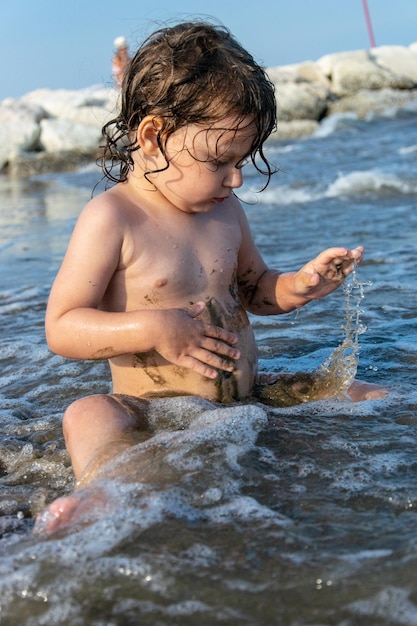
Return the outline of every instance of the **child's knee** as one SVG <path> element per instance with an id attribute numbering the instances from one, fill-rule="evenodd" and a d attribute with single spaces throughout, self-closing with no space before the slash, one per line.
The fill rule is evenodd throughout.
<path id="1" fill-rule="evenodd" d="M 72 430 L 76 427 L 76 423 L 78 423 L 80 414 L 79 405 L 81 404 L 81 400 L 77 400 L 69 406 L 64 413 L 62 425 L 65 439 L 66 439 Z"/>
<path id="2" fill-rule="evenodd" d="M 100 414 L 100 406 L 105 402 L 106 396 L 104 395 L 96 395 L 78 399 L 71 404 L 65 411 L 62 424 L 64 437 L 67 442 L 69 437 L 71 437 L 72 433 L 82 433 L 91 418 L 94 418 Z"/>

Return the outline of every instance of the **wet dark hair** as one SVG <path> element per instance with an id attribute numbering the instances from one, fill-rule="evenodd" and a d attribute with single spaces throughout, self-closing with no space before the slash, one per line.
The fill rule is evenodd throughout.
<path id="1" fill-rule="evenodd" d="M 123 79 L 120 108 L 118 115 L 103 127 L 102 134 L 105 141 L 101 162 L 104 176 L 112 182 L 124 182 L 133 166 L 132 152 L 139 149 L 135 131 L 146 116 L 151 115 L 164 120 L 158 135 L 158 143 L 163 155 L 167 139 L 177 130 L 189 124 L 212 125 L 228 117 L 235 117 L 236 123 L 235 128 L 226 130 L 238 130 L 244 119 L 250 117 L 256 130 L 249 156 L 256 169 L 267 177 L 266 187 L 274 170 L 263 153 L 263 145 L 276 126 L 276 104 L 274 87 L 264 70 L 236 40 L 226 27 L 194 20 L 158 30 L 146 39 L 129 63 Z"/>

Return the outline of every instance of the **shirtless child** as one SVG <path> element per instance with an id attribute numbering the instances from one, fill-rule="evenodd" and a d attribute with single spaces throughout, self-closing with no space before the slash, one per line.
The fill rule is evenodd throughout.
<path id="1" fill-rule="evenodd" d="M 65 257 L 51 291 L 46 318 L 47 341 L 52 350 L 68 358 L 110 360 L 113 395 L 93 395 L 76 401 L 65 412 L 63 428 L 78 487 L 88 485 L 104 463 L 132 444 L 144 422 L 139 399 L 172 395 L 198 395 L 212 401 L 228 402 L 250 396 L 257 378 L 257 355 L 254 335 L 246 314 L 271 315 L 286 313 L 333 292 L 363 258 L 363 248 L 330 247 L 298 271 L 284 273 L 267 267 L 252 239 L 245 213 L 233 192 L 242 185 L 243 167 L 248 160 L 269 180 L 273 171 L 263 151 L 264 144 L 276 125 L 276 104 L 273 86 L 263 70 L 224 28 L 196 21 L 160 30 L 150 37 L 132 59 L 124 77 L 120 115 L 102 129 L 106 144 L 103 166 L 106 176 L 116 184 L 89 202 L 79 217 Z M 50 506 L 57 525 L 73 505 L 70 496 Z M 373 394 L 367 387 L 361 388 L 354 399 Z"/>

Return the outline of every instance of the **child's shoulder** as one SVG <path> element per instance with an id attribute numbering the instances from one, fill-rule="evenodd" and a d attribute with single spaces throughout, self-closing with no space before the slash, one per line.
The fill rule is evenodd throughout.
<path id="1" fill-rule="evenodd" d="M 123 196 L 116 192 L 112 188 L 101 193 L 91 199 L 85 206 L 81 212 L 78 219 L 77 224 L 78 229 L 86 229 L 102 233 L 106 232 L 114 236 L 123 237 L 123 233 L 129 228 L 130 219 L 129 215 L 130 211 L 123 200 Z"/>
<path id="2" fill-rule="evenodd" d="M 109 189 L 91 198 L 84 208 L 82 213 L 90 218 L 115 219 L 123 219 L 123 216 L 127 215 L 129 211 L 129 202 L 121 190 L 116 186 Z"/>

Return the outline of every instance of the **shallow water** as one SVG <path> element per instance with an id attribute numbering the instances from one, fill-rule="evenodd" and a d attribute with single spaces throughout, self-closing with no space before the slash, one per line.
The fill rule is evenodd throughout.
<path id="1" fill-rule="evenodd" d="M 270 264 L 283 270 L 297 268 L 329 245 L 366 246 L 366 257 L 356 274 L 365 285 L 359 322 L 367 329 L 359 335 L 358 378 L 387 385 L 391 390 L 387 399 L 353 404 L 343 400 L 317 401 L 287 408 L 272 408 L 255 402 L 220 408 L 194 398 L 158 399 L 151 403 L 157 435 L 127 452 L 115 474 L 128 465 L 132 474 L 122 489 L 112 477 L 96 493 L 106 504 L 104 515 L 87 514 L 89 524 L 50 539 L 32 534 L 33 515 L 52 499 L 73 489 L 73 477 L 61 437 L 62 410 L 76 397 L 110 390 L 107 363 L 69 361 L 48 352 L 42 324 L 47 296 L 77 216 L 98 177 L 94 167 L 75 172 L 27 179 L 0 177 L 0 362 L 0 623 L 7 625 L 208 625 L 371 626 L 417 624 L 417 366 L 416 308 L 417 180 L 417 115 L 412 111 L 360 122 L 349 116 L 330 119 L 321 135 L 301 141 L 272 144 L 270 149 L 281 170 L 267 190 L 255 200 L 250 188 L 257 183 L 252 171 L 238 196 L 251 202 L 246 208 L 257 244 Z M 252 318 L 264 371 L 315 371 L 344 339 L 346 297 L 341 290 L 324 300 L 309 305 L 296 314 L 271 318 Z"/>

